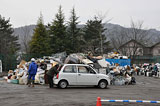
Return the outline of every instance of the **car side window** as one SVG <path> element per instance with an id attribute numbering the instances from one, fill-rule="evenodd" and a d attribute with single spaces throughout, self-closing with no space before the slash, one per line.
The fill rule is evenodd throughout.
<path id="1" fill-rule="evenodd" d="M 78 66 L 78 72 L 81 73 L 96 74 L 94 70 L 91 68 L 87 66 Z"/>
<path id="2" fill-rule="evenodd" d="M 78 66 L 78 72 L 81 73 L 89 73 L 89 72 L 86 67 L 82 66 Z"/>
<path id="3" fill-rule="evenodd" d="M 64 70 L 62 71 L 65 73 L 76 73 L 76 67 L 74 66 L 65 66 Z"/>

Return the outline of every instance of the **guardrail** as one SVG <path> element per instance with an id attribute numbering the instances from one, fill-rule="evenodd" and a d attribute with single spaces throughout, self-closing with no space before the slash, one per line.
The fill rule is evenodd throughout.
<path id="1" fill-rule="evenodd" d="M 159 103 L 160 105 L 160 101 L 155 101 L 141 100 L 101 100 L 101 98 L 99 97 L 97 97 L 97 102 L 96 106 L 102 106 L 101 103 L 102 102 L 122 102 L 135 103 Z"/>

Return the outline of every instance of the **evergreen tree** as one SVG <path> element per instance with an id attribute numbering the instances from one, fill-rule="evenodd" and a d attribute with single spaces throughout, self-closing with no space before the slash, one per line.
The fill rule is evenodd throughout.
<path id="1" fill-rule="evenodd" d="M 102 23 L 102 20 L 100 20 L 96 17 L 95 16 L 94 20 L 88 20 L 84 29 L 84 37 L 85 43 L 87 50 L 88 50 L 94 53 L 94 54 L 96 53 L 100 54 L 99 53 L 103 54 L 103 51 L 106 45 L 107 47 L 108 43 L 107 41 L 106 43 L 106 38 L 104 34 L 104 31 L 107 29 L 104 29 L 104 27 Z"/>
<path id="2" fill-rule="evenodd" d="M 16 59 L 15 55 L 16 53 L 19 49 L 20 45 L 18 43 L 18 37 L 14 35 L 13 34 L 14 31 L 11 24 L 9 23 L 10 21 L 9 19 L 7 20 L 3 17 L 0 14 L 0 61 L 1 59 L 3 64 L 3 68 L 6 72 L 6 70 L 13 69 L 16 64 L 13 63 L 16 63 Z"/>
<path id="3" fill-rule="evenodd" d="M 15 52 L 19 49 L 19 45 L 17 39 L 18 41 L 18 37 L 13 35 L 14 30 L 13 29 L 11 24 L 8 22 L 10 22 L 9 18 L 8 20 L 4 20 L 6 19 L 0 15 L 0 53 L 3 54 L 12 54 L 17 53 Z"/>
<path id="4" fill-rule="evenodd" d="M 58 12 L 55 17 L 55 18 L 51 24 L 50 28 L 49 33 L 51 37 L 51 44 L 52 52 L 54 53 L 66 51 L 66 27 L 64 23 L 65 18 L 63 13 L 62 11 L 62 7 L 60 6 L 58 10 Z"/>
<path id="5" fill-rule="evenodd" d="M 42 13 L 40 17 L 38 20 L 36 28 L 34 29 L 34 33 L 32 39 L 30 43 L 30 52 L 37 55 L 36 56 L 40 55 L 38 56 L 45 55 L 49 55 L 51 52 L 50 42 L 50 38 L 48 33 L 46 29 L 44 23 L 43 25 L 43 20 Z"/>
<path id="6" fill-rule="evenodd" d="M 67 42 L 68 40 L 67 45 L 68 51 L 66 51 L 70 53 L 77 52 L 79 51 L 79 42 L 80 32 L 80 28 L 77 28 L 77 26 L 79 22 L 77 22 L 78 18 L 76 15 L 74 7 L 71 11 L 71 16 L 68 23 L 67 36 Z"/>

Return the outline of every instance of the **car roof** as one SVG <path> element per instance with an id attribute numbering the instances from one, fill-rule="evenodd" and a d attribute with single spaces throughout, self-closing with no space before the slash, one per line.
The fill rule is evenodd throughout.
<path id="1" fill-rule="evenodd" d="M 82 64 L 64 64 L 64 66 L 70 66 L 68 65 L 77 66 L 88 66 L 90 65 Z"/>

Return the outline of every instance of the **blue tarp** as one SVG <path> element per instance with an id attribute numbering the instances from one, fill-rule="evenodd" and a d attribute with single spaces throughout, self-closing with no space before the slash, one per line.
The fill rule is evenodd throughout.
<path id="1" fill-rule="evenodd" d="M 117 63 L 121 66 L 129 65 L 130 67 L 131 61 L 130 59 L 106 59 L 106 61 L 107 61 L 112 65 L 116 63 Z"/>

